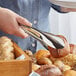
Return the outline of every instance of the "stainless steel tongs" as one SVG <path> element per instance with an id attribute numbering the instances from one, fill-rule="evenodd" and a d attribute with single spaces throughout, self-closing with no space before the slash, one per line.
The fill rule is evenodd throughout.
<path id="1" fill-rule="evenodd" d="M 28 34 L 35 38 L 36 39 L 48 50 L 49 50 L 48 47 L 57 48 L 55 49 L 60 49 L 64 48 L 64 44 L 63 40 L 59 37 L 56 36 L 56 35 L 46 32 L 44 32 L 35 28 L 29 26 L 23 25 L 21 23 L 21 28 Z"/>

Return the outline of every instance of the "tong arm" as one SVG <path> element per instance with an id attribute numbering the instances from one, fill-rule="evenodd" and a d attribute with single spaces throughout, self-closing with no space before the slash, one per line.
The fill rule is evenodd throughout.
<path id="1" fill-rule="evenodd" d="M 48 46 L 51 47 L 58 49 L 60 49 L 64 48 L 64 44 L 63 46 L 64 42 L 62 45 L 59 41 L 56 40 L 57 36 L 56 38 L 55 35 L 45 32 L 43 32 L 35 28 L 29 26 L 23 25 L 21 25 L 21 28 L 27 33 L 36 39 L 40 42 L 41 42 L 42 45 L 47 49 L 48 49 Z M 53 38 L 53 36 L 54 36 L 54 37 Z M 62 39 L 61 38 L 61 40 L 62 40 Z"/>

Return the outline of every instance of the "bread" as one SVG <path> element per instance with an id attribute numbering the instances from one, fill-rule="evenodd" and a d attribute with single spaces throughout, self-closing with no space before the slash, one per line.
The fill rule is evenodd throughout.
<path id="1" fill-rule="evenodd" d="M 49 46 L 49 50 L 51 54 L 54 58 L 58 58 L 63 57 L 69 54 L 70 52 L 70 47 L 68 42 L 65 37 L 61 35 L 56 35 L 59 37 L 63 40 L 64 44 L 64 48 L 62 49 L 57 49 L 50 47 Z"/>
<path id="2" fill-rule="evenodd" d="M 29 50 L 24 50 L 24 51 L 28 56 L 32 57 L 33 55 L 33 53 Z"/>
<path id="3" fill-rule="evenodd" d="M 49 58 L 43 57 L 39 59 L 38 58 L 37 63 L 40 65 L 47 65 L 45 64 L 49 65 L 52 65 L 52 62 Z"/>
<path id="4" fill-rule="evenodd" d="M 14 57 L 14 49 L 13 44 L 11 40 L 12 39 L 7 38 L 9 37 L 4 36 L 2 37 L 0 37 L 0 60 L 10 60 L 14 59 L 15 55 Z"/>
<path id="5" fill-rule="evenodd" d="M 53 65 L 44 65 L 40 67 L 36 72 L 41 76 L 62 76 L 62 74 L 59 68 Z"/>
<path id="6" fill-rule="evenodd" d="M 37 60 L 43 57 L 49 57 L 50 56 L 50 52 L 47 50 L 42 49 L 38 50 L 35 54 L 36 55 L 34 55 Z"/>
<path id="7" fill-rule="evenodd" d="M 68 44 L 70 45 L 70 52 L 71 54 L 75 54 L 76 56 L 76 45 L 72 44 Z"/>
<path id="8" fill-rule="evenodd" d="M 66 65 L 68 65 L 72 67 L 72 66 L 76 65 L 76 55 L 74 54 L 68 54 L 67 56 L 59 58 L 54 58 L 50 56 L 50 58 L 54 63 L 56 60 L 60 60 Z"/>
<path id="9" fill-rule="evenodd" d="M 32 71 L 35 71 L 41 67 L 42 66 L 32 63 Z"/>
<path id="10" fill-rule="evenodd" d="M 64 72 L 68 70 L 71 70 L 72 68 L 68 65 L 64 65 L 63 69 L 63 73 Z"/>
<path id="11" fill-rule="evenodd" d="M 58 60 L 59 61 L 55 61 L 54 64 L 55 65 L 63 72 L 67 70 L 70 70 L 72 68 L 68 65 L 65 65 L 62 61 Z"/>
<path id="12" fill-rule="evenodd" d="M 76 71 L 72 70 L 69 70 L 65 71 L 63 76 L 76 76 Z"/>
<path id="13" fill-rule="evenodd" d="M 61 61 L 59 59 L 58 61 L 57 59 L 54 63 L 54 65 L 58 67 L 62 72 L 65 64 Z"/>

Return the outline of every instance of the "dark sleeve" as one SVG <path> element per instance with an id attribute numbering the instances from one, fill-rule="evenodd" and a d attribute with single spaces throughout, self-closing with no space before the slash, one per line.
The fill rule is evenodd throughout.
<path id="1" fill-rule="evenodd" d="M 69 13 L 67 12 L 62 11 L 60 6 L 52 4 L 51 3 L 51 7 L 58 12 L 63 13 Z"/>

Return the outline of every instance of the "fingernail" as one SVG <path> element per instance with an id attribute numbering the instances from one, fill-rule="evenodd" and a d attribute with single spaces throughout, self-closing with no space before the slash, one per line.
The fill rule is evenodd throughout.
<path id="1" fill-rule="evenodd" d="M 29 25 L 32 26 L 32 23 L 30 21 L 26 20 Z"/>
<path id="2" fill-rule="evenodd" d="M 27 38 L 28 36 L 29 35 L 25 33 L 22 38 Z"/>
<path id="3" fill-rule="evenodd" d="M 29 22 L 30 27 L 32 27 L 32 23 Z"/>
<path id="4" fill-rule="evenodd" d="M 28 37 L 28 34 L 24 32 L 25 31 L 21 28 L 19 28 L 20 34 L 22 34 L 22 38 L 24 38 Z"/>

